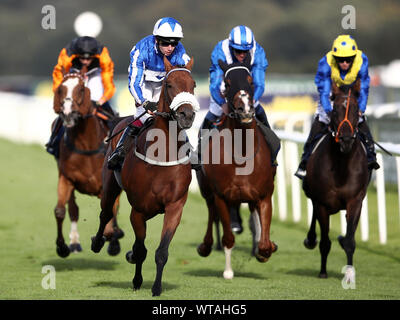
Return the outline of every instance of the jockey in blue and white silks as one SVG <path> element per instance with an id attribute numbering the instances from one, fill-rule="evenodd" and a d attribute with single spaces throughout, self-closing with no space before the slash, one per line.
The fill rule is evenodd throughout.
<path id="1" fill-rule="evenodd" d="M 255 41 L 254 36 L 250 28 L 246 26 L 241 25 L 233 28 L 230 33 L 228 38 L 219 42 L 215 47 L 211 55 L 211 66 L 209 70 L 210 74 L 210 83 L 209 87 L 211 96 L 209 111 L 206 116 L 202 128 L 206 129 L 210 127 L 212 123 L 216 121 L 223 113 L 221 106 L 226 102 L 221 93 L 224 91 L 223 72 L 218 63 L 219 59 L 228 64 L 236 62 L 243 62 L 247 55 L 250 55 L 251 72 L 254 85 L 254 102 L 257 118 L 269 127 L 266 115 L 264 110 L 258 101 L 264 92 L 265 84 L 265 73 L 268 66 L 268 63 L 264 49 Z"/>
<path id="2" fill-rule="evenodd" d="M 184 66 L 189 62 L 190 58 L 186 53 L 185 49 L 179 41 L 183 38 L 183 34 L 182 27 L 178 21 L 170 17 L 160 18 L 156 23 L 153 30 L 153 34 L 146 37 L 139 41 L 132 49 L 130 53 L 130 64 L 128 70 L 129 74 L 128 78 L 129 90 L 134 98 L 137 107 L 135 117 L 136 118 L 147 110 L 151 110 L 154 105 L 158 102 L 162 87 L 162 82 L 166 74 L 163 59 L 165 56 L 173 66 L 179 65 Z M 134 136 L 145 121 L 151 114 L 146 113 L 135 121 L 132 126 L 128 126 L 125 130 L 118 143 L 116 148 L 108 160 L 108 169 L 120 170 L 125 156 L 125 145 L 128 137 Z"/>
<path id="3" fill-rule="evenodd" d="M 358 127 L 362 142 L 364 142 L 367 153 L 368 167 L 370 170 L 375 169 L 379 169 L 379 165 L 376 161 L 374 142 L 365 118 L 364 113 L 366 109 L 369 91 L 370 79 L 368 71 L 368 58 L 358 47 L 356 42 L 352 36 L 348 35 L 339 35 L 333 42 L 332 49 L 319 62 L 317 72 L 315 77 L 315 81 L 320 97 L 314 121 L 311 128 L 310 133 L 304 147 L 302 158 L 298 170 L 294 174 L 302 180 L 306 174 L 306 164 L 315 143 L 330 122 L 330 115 L 332 110 L 331 93 L 332 81 L 339 87 L 345 85 L 351 85 L 360 79 L 360 94 L 358 98 L 358 102 L 360 113 L 360 118 Z"/>

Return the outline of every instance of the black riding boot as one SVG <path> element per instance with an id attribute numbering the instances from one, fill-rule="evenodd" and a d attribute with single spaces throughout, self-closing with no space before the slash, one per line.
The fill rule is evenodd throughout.
<path id="1" fill-rule="evenodd" d="M 308 159 L 312 153 L 312 149 L 317 139 L 321 137 L 323 132 L 327 127 L 327 125 L 322 122 L 320 122 L 318 117 L 316 117 L 311 127 L 311 129 L 308 137 L 306 143 L 305 141 L 303 152 L 299 166 L 295 174 L 295 176 L 299 178 L 299 179 L 303 179 L 306 175 L 306 167 Z"/>
<path id="2" fill-rule="evenodd" d="M 370 170 L 374 169 L 376 170 L 380 168 L 380 166 L 377 162 L 375 150 L 374 143 L 369 127 L 366 122 L 366 120 L 364 120 L 358 125 L 359 131 L 362 135 L 361 140 L 366 148 L 367 153 L 368 169 Z"/>
<path id="3" fill-rule="evenodd" d="M 110 156 L 108 160 L 107 165 L 108 169 L 120 171 L 126 154 L 126 148 L 129 141 L 129 138 L 134 136 L 138 133 L 140 128 L 132 125 L 128 125 L 124 131 L 114 151 Z"/>
<path id="4" fill-rule="evenodd" d="M 61 138 L 60 134 L 60 129 L 62 126 L 62 121 L 60 117 L 61 116 L 58 116 L 53 127 L 49 141 L 45 144 L 46 148 L 46 151 L 55 156 L 58 158 L 58 154 L 59 142 Z"/>
<path id="5" fill-rule="evenodd" d="M 206 118 L 205 118 L 200 129 L 199 134 L 198 147 L 195 154 L 194 152 L 191 159 L 191 168 L 197 171 L 201 169 L 201 151 L 202 143 L 201 143 L 203 136 L 202 130 L 208 129 L 209 130 L 212 128 L 213 122 Z"/>

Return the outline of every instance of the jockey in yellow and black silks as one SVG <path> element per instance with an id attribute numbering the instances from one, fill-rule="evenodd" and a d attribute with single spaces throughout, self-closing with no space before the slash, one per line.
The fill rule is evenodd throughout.
<path id="1" fill-rule="evenodd" d="M 319 94 L 319 98 L 318 106 L 309 136 L 304 146 L 304 150 L 299 167 L 295 175 L 301 179 L 305 178 L 306 172 L 306 164 L 315 143 L 330 122 L 330 114 L 332 110 L 332 105 L 330 100 L 332 83 L 333 81 L 339 87 L 343 85 L 352 85 L 356 80 L 360 79 L 360 94 L 358 100 L 359 109 L 361 113 L 359 123 L 359 131 L 363 136 L 363 141 L 367 149 L 368 169 L 378 169 L 379 165 L 376 161 L 376 157 L 373 139 L 365 119 L 364 113 L 366 109 L 368 97 L 370 81 L 368 70 L 368 58 L 358 47 L 356 42 L 352 36 L 348 35 L 339 35 L 333 42 L 332 49 L 319 62 L 317 72 L 315 77 L 315 81 Z"/>

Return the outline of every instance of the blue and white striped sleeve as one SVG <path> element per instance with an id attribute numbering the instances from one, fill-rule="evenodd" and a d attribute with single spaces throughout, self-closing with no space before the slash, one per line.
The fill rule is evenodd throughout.
<path id="1" fill-rule="evenodd" d="M 268 66 L 268 62 L 265 53 L 264 49 L 258 44 L 255 52 L 254 63 L 252 67 L 252 74 L 254 86 L 254 101 L 258 101 L 263 94 L 265 89 L 265 73 Z"/>
<path id="2" fill-rule="evenodd" d="M 144 100 L 141 87 L 143 83 L 143 80 L 145 64 L 141 55 L 140 49 L 135 46 L 132 49 L 130 55 L 130 64 L 128 70 L 129 75 L 128 76 L 128 80 L 129 90 L 135 100 L 137 104 L 143 104 Z"/>
<path id="3" fill-rule="evenodd" d="M 225 99 L 221 94 L 220 88 L 223 81 L 223 72 L 218 63 L 218 60 L 226 61 L 226 59 L 221 48 L 221 44 L 219 42 L 215 47 L 211 55 L 211 66 L 209 70 L 210 74 L 210 83 L 209 87 L 210 93 L 212 97 L 219 106 L 225 103 Z"/>

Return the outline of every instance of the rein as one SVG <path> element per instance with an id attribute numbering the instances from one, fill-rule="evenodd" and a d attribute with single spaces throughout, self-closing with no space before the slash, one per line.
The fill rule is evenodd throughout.
<path id="1" fill-rule="evenodd" d="M 348 123 L 349 127 L 350 126 L 352 134 L 354 134 L 354 129 L 351 123 L 348 119 L 349 106 L 350 100 L 351 89 L 349 89 L 347 100 L 346 110 L 345 117 L 339 124 L 338 128 L 337 129 L 337 133 L 335 137 L 335 142 L 338 143 L 339 141 L 339 134 L 340 130 L 344 123 Z"/>

